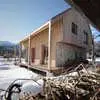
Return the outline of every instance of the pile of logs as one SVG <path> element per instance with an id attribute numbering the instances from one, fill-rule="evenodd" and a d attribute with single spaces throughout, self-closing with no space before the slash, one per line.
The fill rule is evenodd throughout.
<path id="1" fill-rule="evenodd" d="M 45 81 L 43 93 L 40 94 L 36 96 L 31 98 L 30 100 L 100 100 L 100 74 L 95 72 L 84 70 L 86 69 L 82 70 L 84 69 L 80 70 L 78 70 L 78 68 L 73 72 L 68 74 L 55 77 L 48 77 L 44 78 L 44 82 Z"/>

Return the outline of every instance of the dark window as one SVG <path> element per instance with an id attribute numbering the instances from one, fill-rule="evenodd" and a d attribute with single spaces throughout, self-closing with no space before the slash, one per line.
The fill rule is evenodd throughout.
<path id="1" fill-rule="evenodd" d="M 88 44 L 88 34 L 85 30 L 84 33 L 84 44 Z"/>
<path id="2" fill-rule="evenodd" d="M 77 34 L 77 30 L 78 26 L 74 23 L 72 21 L 72 33 Z"/>

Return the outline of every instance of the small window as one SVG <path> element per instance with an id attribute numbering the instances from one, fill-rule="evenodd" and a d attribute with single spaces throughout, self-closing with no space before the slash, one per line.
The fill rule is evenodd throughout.
<path id="1" fill-rule="evenodd" d="M 88 34 L 85 30 L 84 33 L 84 44 L 88 44 Z"/>
<path id="2" fill-rule="evenodd" d="M 74 23 L 72 21 L 72 33 L 77 34 L 77 30 L 78 26 Z"/>

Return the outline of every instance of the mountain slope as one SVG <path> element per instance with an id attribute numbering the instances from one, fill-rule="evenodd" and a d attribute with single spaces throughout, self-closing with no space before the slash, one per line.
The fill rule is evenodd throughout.
<path id="1" fill-rule="evenodd" d="M 10 47 L 15 45 L 15 44 L 8 41 L 0 41 L 0 46 L 5 46 L 9 47 L 10 45 Z"/>

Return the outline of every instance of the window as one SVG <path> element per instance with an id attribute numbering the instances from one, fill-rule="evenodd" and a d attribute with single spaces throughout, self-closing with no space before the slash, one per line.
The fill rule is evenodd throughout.
<path id="1" fill-rule="evenodd" d="M 72 33 L 77 34 L 77 30 L 78 26 L 74 23 L 72 21 Z"/>
<path id="2" fill-rule="evenodd" d="M 88 44 L 88 34 L 85 30 L 84 33 L 84 44 Z"/>

